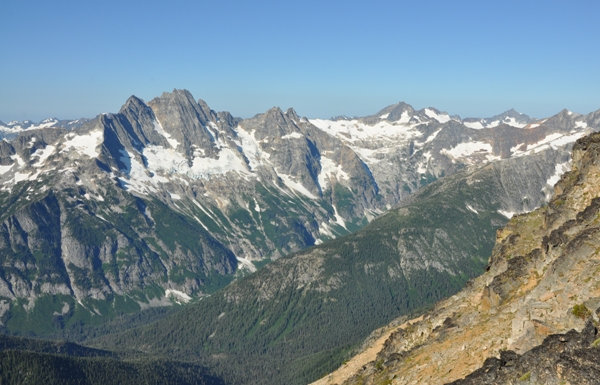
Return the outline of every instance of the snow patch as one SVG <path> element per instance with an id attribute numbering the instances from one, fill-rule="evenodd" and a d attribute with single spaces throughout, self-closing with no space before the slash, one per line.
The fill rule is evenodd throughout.
<path id="1" fill-rule="evenodd" d="M 423 153 L 421 161 L 418 163 L 417 168 L 417 173 L 422 174 L 423 174 L 427 173 L 430 160 L 432 158 L 432 154 L 430 151 L 426 151 L 428 152 Z"/>
<path id="2" fill-rule="evenodd" d="M 103 138 L 103 130 L 96 130 L 83 135 L 68 134 L 67 137 L 72 137 L 64 143 L 61 153 L 69 150 L 73 149 L 83 155 L 85 155 L 91 158 L 97 157 L 99 155 L 99 151 L 96 150 Z"/>
<path id="3" fill-rule="evenodd" d="M 501 122 L 500 120 L 496 120 L 486 124 L 486 128 L 493 128 L 499 126 Z"/>
<path id="4" fill-rule="evenodd" d="M 378 163 L 382 160 L 376 157 L 377 155 L 381 156 L 384 152 L 382 148 L 374 149 L 357 147 L 353 147 L 354 152 L 359 156 L 361 160 L 362 160 L 369 165 L 372 165 Z"/>
<path id="5" fill-rule="evenodd" d="M 441 123 L 446 123 L 451 120 L 451 119 L 449 115 L 444 113 L 440 114 L 436 113 L 433 109 L 425 108 L 424 111 L 427 116 L 436 120 Z"/>
<path id="6" fill-rule="evenodd" d="M 429 143 L 433 141 L 442 130 L 444 128 L 440 128 L 433 133 L 433 134 L 428 137 L 424 143 Z"/>
<path id="7" fill-rule="evenodd" d="M 396 122 L 381 121 L 371 125 L 366 124 L 356 119 L 350 120 L 335 120 L 311 119 L 310 122 L 318 128 L 328 133 L 345 141 L 355 142 L 367 139 L 388 139 L 392 138 L 401 141 L 407 142 L 411 140 L 422 136 L 422 133 L 416 129 L 416 125 L 410 125 L 402 119 Z"/>
<path id="8" fill-rule="evenodd" d="M 158 120 L 159 119 L 155 118 L 154 123 L 154 129 L 168 141 L 172 148 L 176 148 L 180 144 L 179 143 L 176 139 L 172 138 L 170 134 L 165 131 L 162 125 Z"/>
<path id="9" fill-rule="evenodd" d="M 332 238 L 336 237 L 335 236 L 332 231 L 330 227 L 327 223 L 323 222 L 322 222 L 319 227 L 319 233 L 329 237 Z"/>
<path id="10" fill-rule="evenodd" d="M 36 150 L 32 155 L 32 157 L 38 157 L 38 161 L 36 165 L 34 166 L 38 167 L 42 167 L 47 159 L 56 152 L 56 147 L 52 145 L 47 145 L 45 148 Z"/>
<path id="11" fill-rule="evenodd" d="M 383 120 L 388 118 L 390 114 L 388 113 L 386 113 L 379 116 L 379 118 Z"/>
<path id="12" fill-rule="evenodd" d="M 19 168 L 20 168 L 26 165 L 23 159 L 17 154 L 10 156 L 17 164 Z"/>
<path id="13" fill-rule="evenodd" d="M 563 163 L 557 164 L 555 167 L 555 172 L 547 181 L 547 185 L 551 186 L 553 187 L 560 179 L 562 175 L 566 172 L 570 170 L 570 162 L 565 162 Z"/>
<path id="14" fill-rule="evenodd" d="M 238 137 L 240 140 L 237 144 L 242 148 L 244 154 L 248 160 L 249 164 L 251 170 L 256 170 L 256 168 L 269 162 L 270 154 L 262 150 L 259 143 L 254 136 L 255 132 L 254 130 L 250 133 L 245 130 L 239 125 L 237 128 Z"/>
<path id="15" fill-rule="evenodd" d="M 194 157 L 190 167 L 188 160 L 184 155 L 171 148 L 166 148 L 162 146 L 148 146 L 144 149 L 143 154 L 146 158 L 149 170 L 154 171 L 162 171 L 169 174 L 182 174 L 194 179 L 208 178 L 213 175 L 221 175 L 232 171 L 236 171 L 242 174 L 248 174 L 247 166 L 236 152 L 229 148 L 223 148 L 218 154 L 218 158 L 214 158 L 198 156 Z"/>
<path id="16" fill-rule="evenodd" d="M 321 166 L 321 171 L 318 176 L 318 181 L 322 191 L 326 189 L 328 185 L 328 182 L 332 176 L 339 181 L 340 180 L 349 180 L 350 178 L 348 174 L 344 171 L 341 164 L 337 164 L 332 160 L 322 155 L 320 160 Z"/>
<path id="17" fill-rule="evenodd" d="M 33 174 L 29 173 L 22 173 L 18 172 L 14 174 L 13 181 L 14 179 L 14 184 L 18 183 L 22 181 L 36 181 L 40 173 L 39 171 Z"/>
<path id="18" fill-rule="evenodd" d="M 478 122 L 463 122 L 463 126 L 464 125 L 469 128 L 473 129 L 480 130 L 485 128 L 481 121 L 476 121 Z"/>
<path id="19" fill-rule="evenodd" d="M 554 174 L 547 179 L 546 186 L 542 187 L 542 191 L 545 195 L 547 202 L 552 197 L 553 191 L 555 185 L 560 179 L 563 174 L 571 169 L 571 163 L 568 161 L 563 163 L 557 164 L 555 166 Z"/>
<path id="20" fill-rule="evenodd" d="M 508 211 L 502 210 L 498 210 L 498 213 L 504 216 L 509 219 L 513 217 L 513 216 L 517 213 Z"/>
<path id="21" fill-rule="evenodd" d="M 347 229 L 344 219 L 340 216 L 335 205 L 332 205 L 334 210 L 334 215 L 336 223 L 342 227 Z"/>
<path id="22" fill-rule="evenodd" d="M 257 269 L 255 265 L 249 260 L 245 258 L 241 257 L 237 256 L 239 257 L 236 257 L 237 261 L 240 263 L 239 268 L 242 269 L 246 269 L 251 272 L 255 272 Z"/>
<path id="23" fill-rule="evenodd" d="M 192 202 L 214 222 L 217 223 L 221 223 L 213 216 L 214 214 L 207 209 L 204 208 L 198 201 L 194 200 Z"/>
<path id="24" fill-rule="evenodd" d="M 300 139 L 304 137 L 301 133 L 295 132 L 288 134 L 281 137 L 281 139 Z"/>
<path id="25" fill-rule="evenodd" d="M 541 140 L 533 144 L 524 146 L 523 144 L 520 144 L 511 148 L 511 154 L 514 156 L 521 156 L 542 151 L 551 148 L 556 149 L 574 142 L 586 134 L 586 132 L 582 131 L 577 132 L 573 131 L 568 134 L 558 133 L 554 133 L 547 136 Z"/>
<path id="26" fill-rule="evenodd" d="M 466 204 L 466 208 L 470 211 L 476 214 L 478 214 L 478 211 L 471 206 L 472 205 Z"/>
<path id="27" fill-rule="evenodd" d="M 10 164 L 12 165 L 0 165 L 0 175 L 2 175 L 8 172 L 14 165 L 15 164 Z"/>
<path id="28" fill-rule="evenodd" d="M 511 127 L 522 128 L 524 127 L 528 124 L 519 122 L 513 117 L 506 117 L 503 122 L 508 125 L 513 126 Z"/>
<path id="29" fill-rule="evenodd" d="M 124 186 L 126 190 L 132 190 L 144 194 L 150 192 L 156 192 L 157 190 L 155 187 L 158 182 L 164 182 L 169 181 L 165 178 L 162 178 L 156 175 L 150 176 L 142 164 L 136 159 L 135 155 L 121 149 L 121 160 L 126 164 L 131 165 L 127 171 L 129 179 L 119 178 L 119 180 L 126 186 Z"/>
<path id="30" fill-rule="evenodd" d="M 319 129 L 328 134 L 337 138 L 352 149 L 360 158 L 364 162 L 370 167 L 374 166 L 387 158 L 386 154 L 397 154 L 399 148 L 410 145 L 411 141 L 415 141 L 423 137 L 420 126 L 429 122 L 421 123 L 414 120 L 408 112 L 404 111 L 399 120 L 392 122 L 385 120 L 380 120 L 372 124 L 368 124 L 358 119 L 341 119 L 337 120 L 315 119 L 311 119 L 309 122 Z"/>
<path id="31" fill-rule="evenodd" d="M 467 157 L 476 153 L 492 153 L 492 148 L 491 144 L 484 142 L 476 141 L 474 142 L 461 143 L 449 150 L 444 149 L 440 151 L 454 158 L 460 158 Z"/>
<path id="32" fill-rule="evenodd" d="M 294 190 L 308 197 L 308 198 L 316 200 L 317 199 L 319 199 L 307 189 L 302 184 L 297 182 L 292 179 L 293 177 L 289 175 L 282 174 L 278 174 L 278 175 L 284 183 L 287 186 L 293 190 Z"/>
<path id="33" fill-rule="evenodd" d="M 187 294 L 181 291 L 173 289 L 167 289 L 165 292 L 165 297 L 173 300 L 178 303 L 188 303 L 192 298 Z"/>
<path id="34" fill-rule="evenodd" d="M 22 122 L 16 121 L 12 121 L 8 123 L 7 122 L 7 126 L 0 126 L 0 131 L 3 131 L 12 133 L 16 133 L 33 130 L 47 128 L 55 126 L 59 122 L 55 119 L 46 119 L 38 124 L 34 124 L 28 120 Z"/>

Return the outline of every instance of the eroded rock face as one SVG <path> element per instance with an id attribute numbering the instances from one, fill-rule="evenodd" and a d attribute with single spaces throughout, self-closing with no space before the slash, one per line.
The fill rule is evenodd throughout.
<path id="1" fill-rule="evenodd" d="M 494 357 L 486 359 L 482 367 L 463 379 L 452 382 L 451 385 L 488 385 L 521 384 L 545 384 L 549 385 L 570 384 L 595 385 L 600 382 L 600 348 L 597 343 L 598 337 L 598 330 L 590 320 L 581 332 L 572 330 L 565 334 L 550 335 L 539 345 L 521 355 L 511 351 L 501 351 L 499 358 Z"/>
<path id="2" fill-rule="evenodd" d="M 374 362 L 364 367 L 346 382 L 372 384 L 390 380 L 395 384 L 442 384 L 458 380 L 481 368 L 459 384 L 482 383 L 598 383 L 597 348 L 591 346 L 597 338 L 595 327 L 585 321 L 591 318 L 598 323 L 597 309 L 600 304 L 600 220 L 600 133 L 579 140 L 574 146 L 572 171 L 564 174 L 554 188 L 554 195 L 549 204 L 528 214 L 514 216 L 506 227 L 498 231 L 496 244 L 486 273 L 471 282 L 463 291 L 439 304 L 421 320 L 392 334 Z"/>

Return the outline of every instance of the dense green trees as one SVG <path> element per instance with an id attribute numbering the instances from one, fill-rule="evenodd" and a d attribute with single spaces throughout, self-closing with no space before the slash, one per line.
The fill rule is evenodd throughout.
<path id="1" fill-rule="evenodd" d="M 141 357 L 126 360 L 120 359 L 113 353 L 89 348 L 70 343 L 34 340 L 30 339 L 0 336 L 0 384 L 89 385 L 122 385 L 131 384 L 218 385 L 224 382 L 209 374 L 206 369 L 193 364 Z"/>

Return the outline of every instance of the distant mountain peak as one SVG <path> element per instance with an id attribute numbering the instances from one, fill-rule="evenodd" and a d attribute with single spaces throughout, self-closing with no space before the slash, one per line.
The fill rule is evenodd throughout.
<path id="1" fill-rule="evenodd" d="M 148 107 L 143 100 L 134 95 L 131 95 L 124 104 L 121 108 L 119 112 L 122 113 L 126 111 L 127 110 L 131 110 L 136 111 L 142 109 L 148 108 Z"/>
<path id="2" fill-rule="evenodd" d="M 299 120 L 299 115 L 298 117 L 297 113 L 294 108 L 291 107 L 287 109 L 285 113 L 287 116 L 295 120 Z"/>
<path id="3" fill-rule="evenodd" d="M 149 103 L 150 106 L 159 102 L 161 102 L 170 106 L 170 108 L 174 108 L 177 106 L 180 108 L 187 108 L 192 106 L 196 107 L 200 106 L 195 100 L 192 94 L 188 90 L 182 89 L 175 89 L 171 92 L 165 92 L 159 97 L 152 99 Z"/>
<path id="4" fill-rule="evenodd" d="M 518 111 L 513 108 L 512 108 L 502 113 L 505 115 L 519 116 L 523 116 L 524 114 Z"/>
<path id="5" fill-rule="evenodd" d="M 381 120 L 385 120 L 390 122 L 394 122 L 401 121 L 408 122 L 415 112 L 414 108 L 410 105 L 402 101 L 397 103 L 387 106 L 376 113 L 376 114 L 361 118 L 359 119 L 366 123 L 373 124 Z"/>
<path id="6" fill-rule="evenodd" d="M 510 121 L 512 117 L 516 123 L 525 124 L 533 122 L 535 119 L 525 114 L 519 112 L 513 108 L 512 108 L 502 113 L 486 119 L 488 122 L 499 121 L 505 122 L 506 121 Z"/>
<path id="7" fill-rule="evenodd" d="M 268 115 L 278 114 L 282 115 L 283 114 L 283 110 L 278 106 L 273 106 L 268 110 L 264 113 Z"/>
<path id="8" fill-rule="evenodd" d="M 566 108 L 565 108 L 561 110 L 558 115 L 569 116 L 575 115 L 579 115 L 579 114 L 572 111 Z"/>
<path id="9" fill-rule="evenodd" d="M 407 114 L 411 117 L 415 111 L 413 107 L 406 103 L 401 101 L 395 104 L 390 105 L 379 111 L 375 116 L 379 117 L 382 119 L 392 120 L 390 121 L 399 120 L 402 116 L 402 114 Z"/>

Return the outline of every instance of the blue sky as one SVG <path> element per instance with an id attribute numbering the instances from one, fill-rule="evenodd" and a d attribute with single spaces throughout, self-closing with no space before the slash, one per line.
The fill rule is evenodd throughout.
<path id="1" fill-rule="evenodd" d="M 600 1 L 376 1 L 180 1 L 49 1 L 1 0 L 0 5 L 0 120 L 92 117 L 101 112 L 116 112 L 131 93 L 147 101 L 174 88 L 185 88 L 217 110 L 225 110 L 246 118 L 276 105 L 295 108 L 299 114 L 311 117 L 371 114 L 392 103 L 404 101 L 418 108 L 430 106 L 463 116 L 490 116 L 511 108 L 538 117 L 554 114 L 564 107 L 583 114 L 600 108 Z"/>

